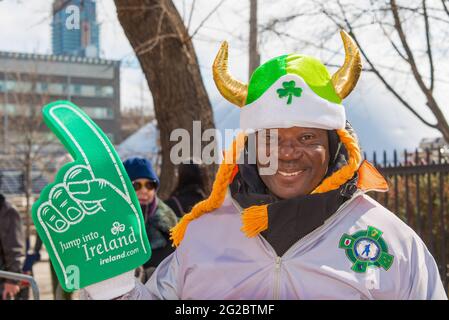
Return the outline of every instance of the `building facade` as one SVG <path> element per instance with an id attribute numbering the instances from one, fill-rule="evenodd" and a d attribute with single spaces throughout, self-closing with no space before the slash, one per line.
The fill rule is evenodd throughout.
<path id="1" fill-rule="evenodd" d="M 120 105 L 120 61 L 70 56 L 62 56 L 4 52 L 0 52 L 0 112 L 2 128 L 0 134 L 2 138 L 0 142 L 13 141 L 12 137 L 21 132 L 15 132 L 14 119 L 19 117 L 30 118 L 29 114 L 50 102 L 58 100 L 70 100 L 84 110 L 102 129 L 114 144 L 121 142 Z M 44 126 L 41 131 L 49 132 Z"/>
<path id="2" fill-rule="evenodd" d="M 53 55 L 73 55 L 85 57 L 99 57 L 99 26 L 96 19 L 96 2 L 93 0 L 57 0 L 53 2 L 52 38 Z"/>
<path id="3" fill-rule="evenodd" d="M 32 54 L 8 52 L 0 52 L 0 192 L 8 194 L 15 194 L 22 193 L 26 185 L 29 185 L 33 193 L 39 193 L 43 186 L 50 181 L 46 176 L 50 172 L 54 172 L 57 166 L 56 159 L 64 155 L 66 151 L 61 144 L 44 124 L 41 113 L 42 107 L 51 102 L 59 100 L 67 100 L 71 101 L 83 109 L 102 129 L 114 145 L 121 142 L 120 93 L 120 61 L 72 56 L 63 56 Z M 24 183 L 28 176 L 30 182 Z"/>

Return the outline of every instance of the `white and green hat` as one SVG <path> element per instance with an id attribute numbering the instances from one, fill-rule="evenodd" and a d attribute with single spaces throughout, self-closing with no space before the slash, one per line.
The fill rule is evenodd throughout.
<path id="1" fill-rule="evenodd" d="M 346 32 L 342 31 L 341 34 L 345 48 L 346 56 L 344 64 L 332 77 L 325 66 L 317 59 L 306 55 L 294 54 L 280 56 L 272 59 L 257 68 L 252 75 L 249 84 L 247 85 L 233 78 L 227 70 L 228 45 L 225 41 L 221 47 L 213 66 L 214 79 L 218 89 L 224 97 L 232 103 L 241 107 L 240 124 L 241 129 L 252 129 L 287 128 L 295 126 L 319 128 L 329 130 L 345 129 L 346 120 L 345 109 L 341 102 L 351 91 L 355 86 L 361 71 L 360 55 L 356 45 Z"/>
<path id="2" fill-rule="evenodd" d="M 241 109 L 240 122 L 240 128 L 246 129 L 290 128 L 294 126 L 318 128 L 327 130 L 344 128 L 346 119 L 344 108 L 341 104 L 341 100 L 336 93 L 332 85 L 331 78 L 323 64 L 318 60 L 312 57 L 296 54 L 291 54 L 278 57 L 270 60 L 256 69 L 251 78 L 248 88 L 248 93 L 245 107 Z"/>

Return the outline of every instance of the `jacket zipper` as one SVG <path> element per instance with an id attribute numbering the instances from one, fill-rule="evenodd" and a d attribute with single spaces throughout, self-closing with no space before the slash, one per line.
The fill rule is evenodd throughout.
<path id="1" fill-rule="evenodd" d="M 281 268 L 282 258 L 278 256 L 277 256 L 275 260 L 275 275 L 274 288 L 273 299 L 276 300 L 280 300 L 280 296 L 281 274 Z"/>

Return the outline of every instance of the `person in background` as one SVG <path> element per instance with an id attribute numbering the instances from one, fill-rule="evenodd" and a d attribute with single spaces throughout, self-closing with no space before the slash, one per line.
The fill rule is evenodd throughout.
<path id="1" fill-rule="evenodd" d="M 127 159 L 123 164 L 128 175 L 131 180 L 142 210 L 147 234 L 152 250 L 152 258 L 143 265 L 144 275 L 140 277 L 142 281 L 147 281 L 159 263 L 174 251 L 170 239 L 170 229 L 176 225 L 178 220 L 174 212 L 161 200 L 157 196 L 157 191 L 160 185 L 159 179 L 154 171 L 150 162 L 146 159 L 137 157 Z"/>
<path id="2" fill-rule="evenodd" d="M 22 221 L 20 215 L 14 207 L 8 202 L 2 194 L 0 194 L 0 270 L 16 273 L 22 273 L 24 254 L 25 249 L 24 244 L 24 235 L 22 225 Z M 14 299 L 20 290 L 19 282 L 12 280 L 5 280 L 0 277 L 0 300 Z"/>
<path id="3" fill-rule="evenodd" d="M 205 177 L 204 169 L 197 164 L 190 162 L 179 165 L 178 170 L 178 184 L 168 200 L 166 200 L 166 204 L 173 210 L 178 217 L 181 217 L 185 214 L 190 212 L 195 204 L 205 199 L 206 198 Z"/>
<path id="4" fill-rule="evenodd" d="M 25 274 L 34 277 L 33 268 L 34 264 L 41 260 L 41 256 L 40 251 L 43 245 L 42 241 L 36 233 L 35 238 L 35 242 L 34 247 L 31 251 L 31 240 L 29 237 L 25 239 L 25 250 L 26 254 L 24 260 L 22 272 Z M 16 296 L 16 300 L 28 300 L 30 293 L 30 282 L 23 280 L 20 283 L 20 293 Z"/>

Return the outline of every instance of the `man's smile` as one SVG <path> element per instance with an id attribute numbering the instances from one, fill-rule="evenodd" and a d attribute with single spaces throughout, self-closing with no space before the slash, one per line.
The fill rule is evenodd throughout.
<path id="1" fill-rule="evenodd" d="M 289 172 L 278 170 L 277 172 L 281 175 L 285 177 L 289 177 L 296 176 L 300 174 L 306 170 L 304 168 L 303 170 L 293 171 L 294 172 Z"/>

